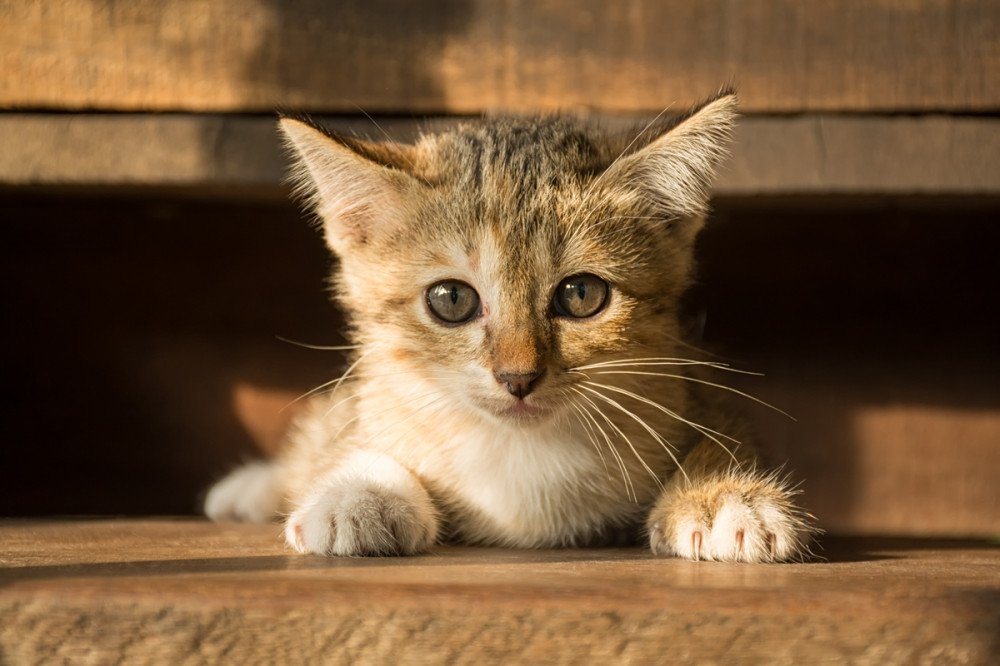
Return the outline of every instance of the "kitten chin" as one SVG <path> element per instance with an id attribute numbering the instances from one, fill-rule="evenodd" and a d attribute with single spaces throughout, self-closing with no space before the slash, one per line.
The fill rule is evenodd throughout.
<path id="1" fill-rule="evenodd" d="M 413 147 L 333 135 L 301 120 L 281 119 L 280 127 L 295 161 L 297 191 L 317 215 L 327 244 L 338 259 L 333 292 L 349 321 L 354 355 L 344 376 L 315 397 L 289 433 L 290 447 L 274 462 L 237 471 L 211 491 L 208 512 L 215 518 L 257 519 L 280 511 L 287 515 L 285 538 L 297 551 L 341 556 L 423 553 L 444 538 L 517 547 L 573 546 L 591 543 L 612 532 L 645 533 L 654 554 L 734 561 L 788 560 L 804 556 L 813 532 L 784 480 L 760 470 L 752 449 L 713 395 L 725 391 L 724 368 L 680 345 L 679 302 L 693 275 L 693 242 L 704 222 L 713 170 L 724 156 L 736 115 L 736 94 L 725 91 L 682 117 L 659 118 L 635 133 L 606 133 L 576 118 L 495 118 L 423 138 Z"/>

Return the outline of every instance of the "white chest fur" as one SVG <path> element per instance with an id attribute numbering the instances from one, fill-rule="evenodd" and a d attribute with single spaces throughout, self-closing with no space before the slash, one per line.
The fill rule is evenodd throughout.
<path id="1" fill-rule="evenodd" d="M 458 506 L 471 510 L 459 515 L 457 528 L 467 539 L 515 546 L 564 545 L 584 540 L 608 524 L 621 522 L 639 508 L 626 495 L 624 483 L 613 461 L 606 464 L 607 452 L 601 457 L 587 436 L 564 424 L 553 423 L 535 427 L 499 427 L 481 426 L 448 438 L 435 460 L 419 466 L 418 473 L 449 494 Z"/>

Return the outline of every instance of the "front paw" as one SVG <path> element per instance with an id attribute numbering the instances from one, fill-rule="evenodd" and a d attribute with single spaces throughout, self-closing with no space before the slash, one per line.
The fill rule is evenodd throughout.
<path id="1" fill-rule="evenodd" d="M 438 518 L 429 496 L 416 477 L 390 459 L 372 454 L 359 454 L 337 474 L 319 483 L 310 496 L 292 512 L 285 525 L 285 540 L 299 552 L 336 556 L 376 556 L 416 554 L 427 550 L 436 542 L 438 534 Z"/>
<path id="2" fill-rule="evenodd" d="M 735 472 L 690 483 L 681 481 L 666 491 L 651 512 L 647 525 L 654 554 L 692 559 L 737 562 L 770 562 L 800 559 L 806 555 L 813 530 L 805 519 L 805 515 L 793 502 L 794 493 L 786 484 L 772 476 L 762 476 L 752 472 Z"/>

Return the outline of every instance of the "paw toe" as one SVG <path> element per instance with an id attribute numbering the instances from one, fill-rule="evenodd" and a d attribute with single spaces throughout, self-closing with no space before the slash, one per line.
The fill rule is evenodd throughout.
<path id="1" fill-rule="evenodd" d="M 711 482 L 669 495 L 655 508 L 650 521 L 650 543 L 654 554 L 679 556 L 693 560 L 710 560 L 732 562 L 771 562 L 795 559 L 806 551 L 811 532 L 783 487 L 775 485 L 768 479 L 737 478 Z"/>

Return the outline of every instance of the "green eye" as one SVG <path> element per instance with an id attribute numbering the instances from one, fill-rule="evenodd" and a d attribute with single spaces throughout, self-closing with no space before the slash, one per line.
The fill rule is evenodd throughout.
<path id="1" fill-rule="evenodd" d="M 582 274 L 567 278 L 560 283 L 555 292 L 553 299 L 553 306 L 556 313 L 563 316 L 581 318 L 592 316 L 601 310 L 607 302 L 609 287 L 605 281 L 591 274 Z"/>
<path id="2" fill-rule="evenodd" d="M 431 313 L 444 323 L 453 324 L 463 323 L 470 320 L 479 312 L 480 300 L 476 291 L 470 286 L 462 282 L 453 280 L 446 280 L 433 285 L 426 291 L 426 302 Z"/>

